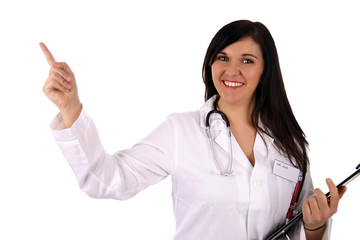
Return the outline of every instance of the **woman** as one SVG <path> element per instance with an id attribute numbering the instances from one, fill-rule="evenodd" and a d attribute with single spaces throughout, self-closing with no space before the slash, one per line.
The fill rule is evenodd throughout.
<path id="1" fill-rule="evenodd" d="M 267 28 L 261 23 L 243 20 L 230 23 L 219 30 L 212 40 L 207 51 L 203 67 L 203 78 L 206 86 L 205 97 L 207 101 L 198 111 L 171 115 L 155 130 L 131 149 L 120 151 L 113 155 L 106 153 L 101 144 L 94 124 L 80 103 L 74 75 L 66 63 L 56 62 L 50 52 L 42 42 L 40 45 L 51 68 L 49 76 L 43 88 L 44 92 L 59 108 L 60 113 L 51 124 L 55 138 L 79 180 L 80 187 L 92 197 L 122 199 L 130 198 L 149 185 L 157 183 L 168 175 L 172 175 L 174 210 L 176 225 L 175 240 L 204 239 L 264 239 L 285 222 L 291 200 L 299 179 L 305 177 L 295 210 L 303 210 L 303 220 L 288 234 L 291 239 L 328 239 L 330 235 L 330 218 L 336 211 L 338 203 L 346 188 L 339 191 L 329 178 L 327 182 L 331 195 L 330 201 L 318 188 L 314 191 L 308 168 L 307 141 L 291 110 L 284 88 L 275 44 Z M 230 126 L 231 134 L 223 123 L 227 117 Z M 220 113 L 208 115 L 214 109 L 222 111 Z"/>

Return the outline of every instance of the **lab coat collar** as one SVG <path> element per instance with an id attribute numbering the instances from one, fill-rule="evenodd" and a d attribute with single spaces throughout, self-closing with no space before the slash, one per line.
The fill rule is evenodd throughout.
<path id="1" fill-rule="evenodd" d="M 212 121 L 211 128 L 213 141 L 221 148 L 230 155 L 229 140 L 229 133 L 227 129 L 223 120 L 219 114 L 215 114 L 211 117 Z M 209 112 L 213 109 L 213 104 L 216 98 L 216 94 L 208 100 L 205 103 L 199 110 L 200 114 L 200 127 L 206 129 L 206 117 Z M 268 135 L 259 131 L 257 131 L 256 141 L 263 141 L 265 144 L 259 144 L 259 142 L 255 145 L 261 146 L 263 150 L 269 149 L 270 145 L 274 145 L 274 139 Z M 232 134 L 231 138 L 233 149 L 236 149 L 236 140 Z M 259 127 L 264 128 L 264 126 L 259 118 Z M 266 152 L 268 151 L 263 151 Z"/>
<path id="2" fill-rule="evenodd" d="M 232 133 L 230 139 L 228 130 L 222 118 L 219 114 L 215 114 L 210 118 L 212 118 L 211 131 L 211 135 L 214 146 L 217 146 L 225 152 L 230 159 L 231 155 L 229 145 L 231 137 L 231 142 L 233 154 L 233 159 L 240 164 L 251 174 L 253 167 L 247 159 L 247 158 Z M 254 144 L 254 151 L 255 157 L 257 161 L 261 161 L 262 159 L 266 159 L 272 155 L 272 150 L 274 146 L 274 139 L 266 134 L 258 130 Z M 200 121 L 200 127 L 206 130 L 206 119 L 207 115 L 213 108 L 213 103 L 217 96 L 213 96 L 199 109 Z M 259 118 L 259 127 L 264 128 L 263 125 Z M 227 167 L 226 163 L 218 163 Z"/>
<path id="3" fill-rule="evenodd" d="M 200 115 L 200 127 L 205 128 L 206 128 L 206 117 L 208 113 L 212 110 L 213 110 L 213 102 L 215 101 L 216 97 L 216 95 L 213 96 L 205 102 L 205 104 L 199 109 Z"/>
<path id="4" fill-rule="evenodd" d="M 228 134 L 227 130 L 221 123 L 221 121 L 215 121 L 215 124 L 211 126 L 213 130 L 220 130 L 221 132 L 215 136 L 213 136 L 215 141 L 225 150 L 228 146 L 224 141 L 227 137 L 228 139 Z M 212 110 L 213 110 L 213 103 L 216 99 L 216 95 L 215 95 L 211 97 L 211 98 L 207 100 L 203 106 L 199 109 L 200 117 L 200 127 L 206 129 L 206 118 L 208 113 Z M 268 135 L 264 133 L 258 131 L 258 133 L 264 141 L 268 144 L 272 144 L 274 143 L 274 139 Z M 259 128 L 260 126 L 263 130 L 264 129 L 264 125 L 262 123 L 260 119 L 259 120 Z M 222 120 L 220 115 L 217 114 L 213 117 L 220 120 Z"/>

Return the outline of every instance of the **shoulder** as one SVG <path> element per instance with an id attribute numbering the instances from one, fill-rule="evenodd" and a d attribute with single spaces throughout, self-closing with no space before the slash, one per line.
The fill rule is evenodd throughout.
<path id="1" fill-rule="evenodd" d="M 206 114 L 207 116 L 208 112 L 212 110 L 212 102 L 214 101 L 214 97 L 206 101 L 197 111 L 179 112 L 173 113 L 167 116 L 166 120 L 168 123 L 172 123 L 177 125 L 180 126 L 189 126 L 192 124 L 198 125 L 200 127 L 204 128 L 205 126 Z"/>
<path id="2" fill-rule="evenodd" d="M 166 119 L 166 123 L 178 127 L 184 126 L 184 127 L 192 125 L 200 125 L 200 112 L 198 111 L 191 111 L 187 112 L 177 112 L 169 114 Z"/>

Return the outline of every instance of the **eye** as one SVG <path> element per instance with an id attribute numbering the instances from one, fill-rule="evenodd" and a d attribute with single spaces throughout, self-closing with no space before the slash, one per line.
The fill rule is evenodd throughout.
<path id="1" fill-rule="evenodd" d="M 217 60 L 222 61 L 229 61 L 229 58 L 225 56 L 219 56 L 218 55 Z"/>
<path id="2" fill-rule="evenodd" d="M 249 59 L 243 59 L 242 62 L 243 63 L 247 64 L 252 63 L 253 63 L 253 60 Z"/>

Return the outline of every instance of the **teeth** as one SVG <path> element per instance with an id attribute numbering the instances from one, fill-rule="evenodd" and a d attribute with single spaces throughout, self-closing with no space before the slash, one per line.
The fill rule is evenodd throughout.
<path id="1" fill-rule="evenodd" d="M 232 87 L 239 87 L 243 85 L 244 85 L 244 83 L 234 82 L 224 81 L 225 85 Z"/>

